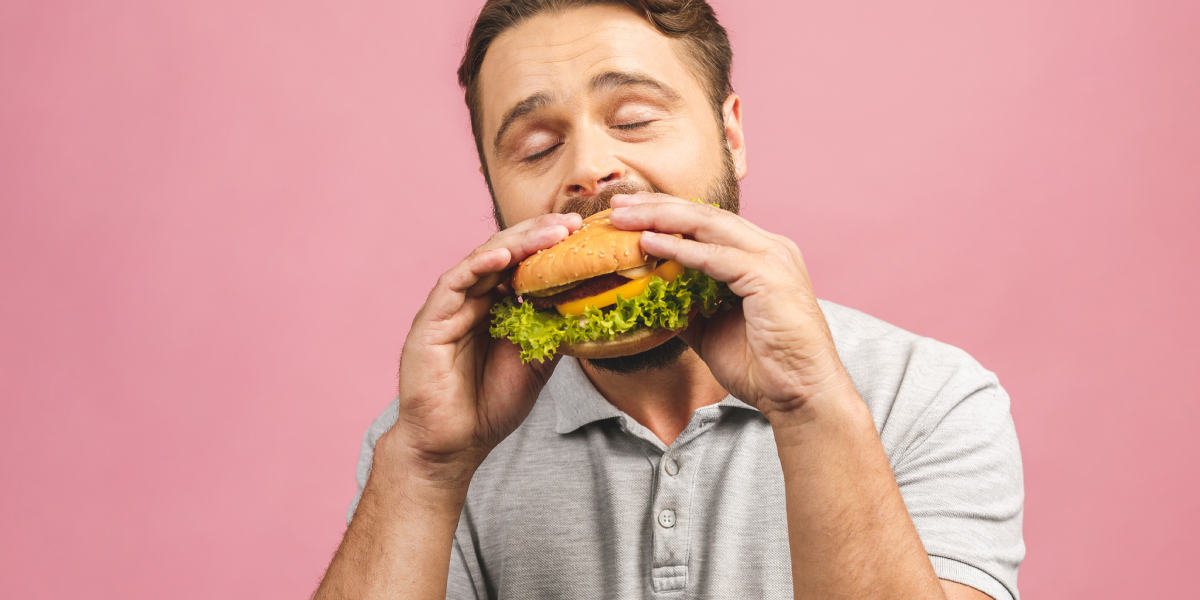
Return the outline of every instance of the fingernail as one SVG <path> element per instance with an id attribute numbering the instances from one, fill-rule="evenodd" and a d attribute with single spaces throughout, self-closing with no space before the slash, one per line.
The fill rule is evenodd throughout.
<path id="1" fill-rule="evenodd" d="M 622 213 L 628 210 L 630 208 L 628 207 L 616 207 L 618 208 L 614 208 L 612 214 L 615 215 Z M 615 199 L 618 196 L 614 196 Z"/>
<path id="2" fill-rule="evenodd" d="M 650 231 L 643 231 L 643 237 L 645 238 L 654 237 L 658 235 L 657 233 Z"/>

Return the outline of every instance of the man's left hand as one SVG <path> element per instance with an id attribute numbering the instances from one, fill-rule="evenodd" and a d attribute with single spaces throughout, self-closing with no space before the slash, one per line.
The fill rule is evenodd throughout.
<path id="1" fill-rule="evenodd" d="M 758 409 L 768 418 L 800 408 L 812 399 L 839 394 L 854 387 L 839 359 L 826 319 L 819 307 L 800 250 L 790 239 L 764 230 L 740 216 L 718 208 L 665 195 L 646 192 L 612 197 L 612 224 L 623 230 L 646 230 L 640 243 L 646 253 L 678 262 L 728 284 L 731 291 L 741 298 L 739 305 L 706 319 L 698 318 L 679 336 L 706 362 L 714 377 L 733 395 Z M 685 239 L 651 233 L 683 234 Z"/>
<path id="2" fill-rule="evenodd" d="M 643 232 L 641 243 L 647 253 L 676 261 L 725 283 L 741 300 L 738 306 L 690 324 L 680 335 L 702 358 L 718 382 L 734 396 L 757 408 L 772 423 L 784 476 L 795 597 L 979 598 L 981 591 L 940 584 L 905 505 L 869 411 L 860 398 L 838 356 L 827 321 L 817 302 L 800 251 L 790 239 L 764 231 L 738 215 L 713 207 L 659 194 L 639 194 L 612 198 L 612 224 L 621 229 L 686 235 L 685 239 Z"/>

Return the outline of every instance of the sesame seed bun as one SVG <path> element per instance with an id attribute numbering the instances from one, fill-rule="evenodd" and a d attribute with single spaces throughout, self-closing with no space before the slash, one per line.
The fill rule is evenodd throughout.
<path id="1" fill-rule="evenodd" d="M 643 253 L 640 246 L 641 232 L 617 230 L 608 219 L 612 209 L 607 209 L 585 219 L 581 228 L 553 247 L 538 252 L 520 263 L 514 272 L 512 282 L 514 291 L 519 294 L 537 293 L 607 274 L 648 264 L 656 259 Z"/>

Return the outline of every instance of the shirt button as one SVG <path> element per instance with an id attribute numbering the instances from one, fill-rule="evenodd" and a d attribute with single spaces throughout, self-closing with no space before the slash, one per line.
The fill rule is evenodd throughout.
<path id="1" fill-rule="evenodd" d="M 658 521 L 661 526 L 665 528 L 672 528 L 675 523 L 675 514 L 673 510 L 667 509 L 660 512 L 658 516 Z"/>
<path id="2" fill-rule="evenodd" d="M 679 464 L 674 458 L 669 458 L 665 461 L 664 468 L 668 475 L 672 476 L 676 475 L 679 471 Z"/>

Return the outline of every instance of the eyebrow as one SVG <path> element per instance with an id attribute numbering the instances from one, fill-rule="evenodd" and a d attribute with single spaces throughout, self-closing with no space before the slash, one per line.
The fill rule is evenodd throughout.
<path id="1" fill-rule="evenodd" d="M 527 97 L 516 104 L 505 113 L 500 126 L 494 139 L 494 151 L 499 154 L 500 143 L 503 136 L 514 122 L 538 109 L 548 105 L 551 101 L 550 95 L 545 92 L 538 92 Z"/>
<path id="2" fill-rule="evenodd" d="M 591 91 L 609 91 L 624 87 L 633 86 L 649 87 L 660 93 L 670 102 L 677 102 L 682 99 L 681 95 L 669 85 L 654 78 L 637 72 L 608 71 L 595 76 L 590 84 Z"/>
<path id="3" fill-rule="evenodd" d="M 638 86 L 651 88 L 664 96 L 667 101 L 672 103 L 680 101 L 682 96 L 669 85 L 646 75 L 634 72 L 608 71 L 594 77 L 589 86 L 592 91 L 612 91 L 623 87 Z M 499 153 L 501 140 L 509 128 L 519 119 L 551 103 L 552 97 L 547 92 L 537 92 L 520 101 L 505 113 L 493 142 L 495 152 Z"/>

